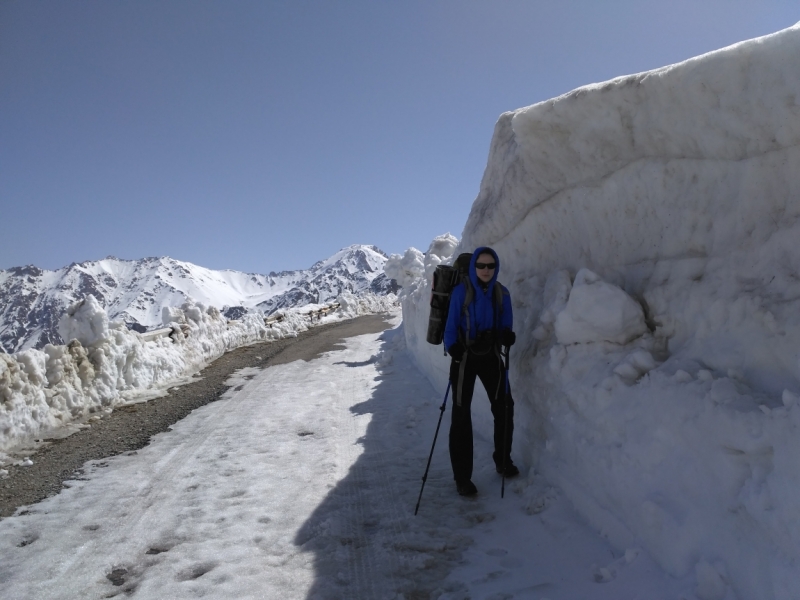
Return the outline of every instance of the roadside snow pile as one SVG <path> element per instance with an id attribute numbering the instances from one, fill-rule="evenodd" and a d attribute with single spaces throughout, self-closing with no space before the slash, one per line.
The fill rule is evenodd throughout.
<path id="1" fill-rule="evenodd" d="M 337 319 L 350 318 L 354 318 L 361 315 L 388 312 L 398 308 L 398 297 L 391 293 L 384 295 L 379 295 L 371 293 L 365 293 L 358 295 L 345 291 L 335 301 L 341 305 L 336 314 Z"/>
<path id="2" fill-rule="evenodd" d="M 458 244 L 458 239 L 448 233 L 434 239 L 425 255 L 414 248 L 409 248 L 404 255 L 391 255 L 384 268 L 388 277 L 396 280 L 401 287 L 399 294 L 403 312 L 403 327 L 407 344 L 417 365 L 431 380 L 435 385 L 444 389 L 448 375 L 448 364 L 442 361 L 442 348 L 430 346 L 426 341 L 431 293 L 431 280 L 436 267 L 452 256 Z"/>
<path id="3" fill-rule="evenodd" d="M 171 339 L 164 336 L 147 342 L 140 334 L 129 330 L 122 321 L 110 321 L 104 308 L 90 295 L 70 306 L 59 322 L 59 334 L 71 341 L 66 345 L 47 345 L 41 350 L 30 349 L 13 355 L 0 354 L 0 460 L 5 459 L 4 451 L 42 436 L 62 426 L 130 401 L 144 392 L 168 386 L 198 370 L 227 351 L 253 342 L 293 337 L 312 326 L 306 313 L 309 307 L 284 311 L 282 320 L 266 325 L 261 312 L 246 313 L 240 320 L 227 321 L 216 308 L 188 302 L 179 307 L 164 307 L 162 313 L 163 325 L 172 329 Z M 397 303 L 396 297 L 368 294 L 359 298 L 346 291 L 337 301 L 342 305 L 338 310 L 314 321 L 313 326 L 366 314 L 391 310 Z"/>
<path id="4" fill-rule="evenodd" d="M 698 599 L 741 597 L 756 600 L 795 598 L 800 587 L 800 406 L 800 172 L 800 79 L 797 75 L 800 23 L 795 27 L 665 68 L 582 88 L 558 98 L 502 115 L 496 127 L 485 175 L 457 249 L 437 238 L 425 257 L 413 250 L 389 260 L 386 272 L 408 270 L 402 295 L 407 342 L 419 366 L 444 390 L 448 370 L 441 348 L 425 344 L 432 267 L 462 251 L 489 244 L 500 254 L 500 280 L 511 290 L 518 343 L 512 350 L 512 379 L 519 415 L 514 455 L 561 487 L 581 513 L 621 549 L 643 547 L 676 578 L 695 574 Z"/>

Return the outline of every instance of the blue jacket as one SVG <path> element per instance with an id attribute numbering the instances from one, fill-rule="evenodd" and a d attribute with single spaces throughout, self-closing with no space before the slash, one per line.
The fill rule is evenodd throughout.
<path id="1" fill-rule="evenodd" d="M 470 320 L 470 339 L 474 340 L 478 332 L 492 329 L 497 318 L 496 330 L 512 329 L 513 322 L 510 295 L 507 289 L 503 285 L 502 312 L 498 310 L 496 315 L 493 303 L 494 287 L 500 268 L 499 260 L 495 251 L 487 247 L 479 247 L 474 252 L 470 261 L 469 270 L 469 276 L 474 292 L 474 297 L 468 308 Z M 452 291 L 444 335 L 444 345 L 449 350 L 459 339 L 459 332 L 463 336 L 466 331 L 466 317 L 463 313 L 463 305 L 466 294 L 466 286 L 461 282 Z M 494 256 L 496 267 L 493 276 L 485 292 L 477 276 L 475 265 L 478 255 L 488 253 Z"/>

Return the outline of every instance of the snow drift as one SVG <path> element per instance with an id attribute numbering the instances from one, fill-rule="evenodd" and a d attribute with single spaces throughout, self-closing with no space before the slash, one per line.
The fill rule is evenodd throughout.
<path id="1" fill-rule="evenodd" d="M 56 429 L 177 383 L 229 350 L 254 342 L 295 336 L 311 326 L 365 314 L 389 311 L 397 304 L 395 295 L 355 294 L 345 291 L 336 299 L 340 306 L 336 311 L 310 322 L 305 311 L 320 309 L 323 305 L 311 305 L 283 312 L 283 320 L 266 325 L 262 312 L 251 311 L 234 321 L 228 321 L 216 307 L 186 301 L 181 307 L 164 307 L 162 311 L 163 326 L 173 328 L 171 339 L 162 337 L 147 342 L 140 334 L 129 330 L 122 321 L 110 321 L 105 310 L 92 295 L 69 306 L 59 323 L 59 334 L 71 342 L 65 345 L 47 344 L 42 350 L 30 349 L 12 355 L 0 353 L 0 459 L 9 459 L 3 453 L 13 447 L 53 433 Z"/>
<path id="2" fill-rule="evenodd" d="M 643 547 L 675 577 L 697 576 L 697 598 L 794 599 L 800 586 L 800 409 L 796 404 L 800 386 L 800 80 L 800 24 L 779 33 L 739 44 L 668 67 L 581 88 L 563 96 L 502 115 L 496 126 L 485 174 L 459 244 L 451 235 L 435 239 L 426 255 L 412 249 L 386 263 L 387 274 L 401 283 L 407 343 L 420 367 L 444 390 L 447 363 L 440 348 L 425 345 L 431 272 L 438 263 L 481 245 L 493 246 L 501 257 L 500 279 L 512 292 L 518 341 L 512 352 L 512 380 L 520 414 L 515 456 L 559 485 L 583 515 L 621 549 Z"/>

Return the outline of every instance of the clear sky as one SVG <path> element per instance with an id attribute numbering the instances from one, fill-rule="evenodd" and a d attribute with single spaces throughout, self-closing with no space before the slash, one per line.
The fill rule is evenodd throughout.
<path id="1" fill-rule="evenodd" d="M 504 112 L 556 96 L 581 85 L 667 65 L 740 41 L 786 28 L 800 20 L 797 0 L 443 0 L 129 1 L 0 1 L 0 6 L 0 269 L 27 264 L 50 269 L 112 255 L 125 259 L 167 255 L 214 269 L 227 268 L 252 272 L 305 268 L 351 243 L 373 244 L 392 254 L 413 245 L 424 250 L 434 236 L 448 231 L 459 236 L 479 187 L 496 118 Z"/>

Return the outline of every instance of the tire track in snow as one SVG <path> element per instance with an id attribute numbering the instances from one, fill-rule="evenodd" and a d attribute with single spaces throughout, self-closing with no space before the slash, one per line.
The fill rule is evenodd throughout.
<path id="1" fill-rule="evenodd" d="M 345 488 L 349 515 L 346 516 L 349 541 L 347 545 L 349 557 L 349 581 L 346 582 L 353 597 L 364 598 L 372 598 L 376 595 L 373 586 L 378 571 L 369 540 L 364 531 L 364 526 L 368 521 L 368 510 L 364 490 L 367 480 L 358 460 L 363 453 L 358 441 L 365 434 L 365 429 L 361 424 L 365 417 L 352 414 L 351 408 L 364 398 L 364 393 L 358 394 L 358 387 L 367 387 L 368 383 L 362 373 L 363 369 L 355 368 L 349 377 L 346 389 L 337 394 L 337 407 L 340 431 L 347 432 L 339 444 L 340 463 L 339 481 L 349 478 Z"/>
<path id="2" fill-rule="evenodd" d="M 70 558 L 63 563 L 57 576 L 40 591 L 48 597 L 57 597 L 61 585 L 60 580 L 69 573 L 71 579 L 81 579 L 93 584 L 81 591 L 88 598 L 94 586 L 95 579 L 92 575 L 98 571 L 97 556 L 105 556 L 108 573 L 125 562 L 130 553 L 128 541 L 135 538 L 135 530 L 155 530 L 161 518 L 159 511 L 165 501 L 174 495 L 174 482 L 178 480 L 178 474 L 193 467 L 193 460 L 208 443 L 216 440 L 211 436 L 216 430 L 223 429 L 231 413 L 226 409 L 239 397 L 239 392 L 235 392 L 227 398 L 207 406 L 204 419 L 189 432 L 184 432 L 179 436 L 182 442 L 153 464 L 151 470 L 142 476 L 142 483 L 132 496 L 122 499 L 117 505 L 118 510 L 113 539 L 96 538 L 80 546 Z"/>
<path id="3" fill-rule="evenodd" d="M 396 544 L 387 543 L 385 537 L 405 540 L 405 531 L 400 525 L 402 518 L 400 514 L 399 497 L 387 473 L 394 471 L 389 461 L 390 455 L 384 447 L 369 449 L 369 467 L 364 461 L 354 460 L 356 454 L 361 455 L 361 451 L 352 452 L 355 446 L 349 445 L 352 482 L 349 487 L 358 518 L 351 520 L 351 529 L 359 542 L 353 548 L 357 587 L 353 591 L 358 598 L 382 598 L 399 590 L 396 574 L 401 568 Z M 377 376 L 374 366 L 370 365 L 365 368 L 356 368 L 353 376 L 349 378 L 348 393 L 343 399 L 340 412 L 350 423 L 351 436 L 356 440 L 366 434 L 356 424 L 358 419 L 366 419 L 363 415 L 355 418 L 347 414 L 362 400 L 371 396 L 374 386 L 370 384 Z M 380 530 L 381 536 L 374 535 L 374 530 Z"/>

